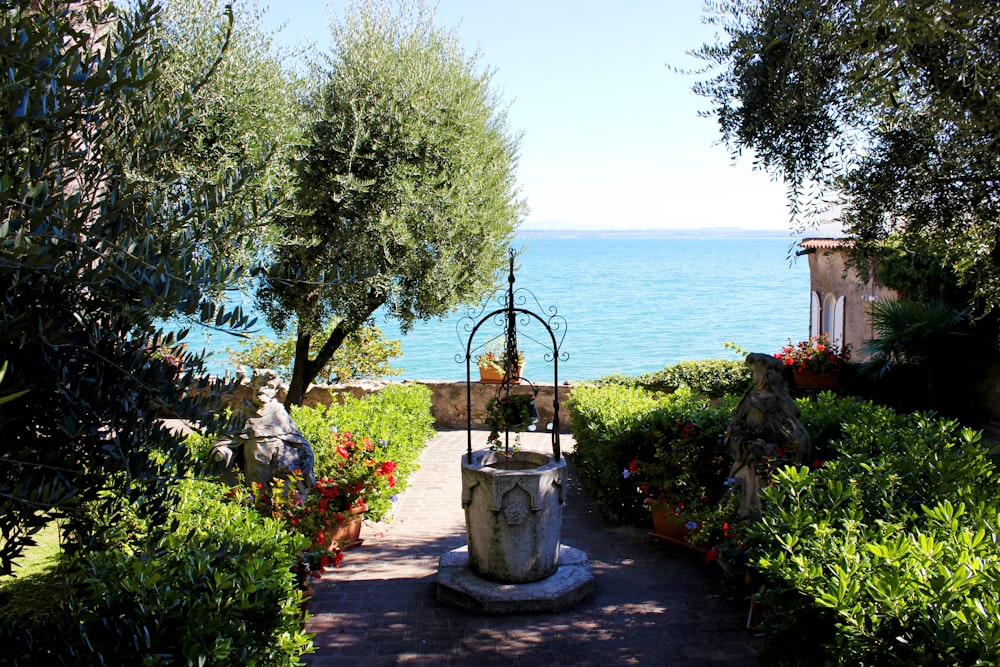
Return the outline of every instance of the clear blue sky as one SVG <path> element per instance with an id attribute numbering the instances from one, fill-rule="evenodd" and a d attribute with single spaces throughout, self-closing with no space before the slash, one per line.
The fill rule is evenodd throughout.
<path id="1" fill-rule="evenodd" d="M 523 228 L 622 229 L 732 226 L 753 229 L 788 229 L 784 186 L 752 168 L 749 155 L 734 162 L 721 144 L 716 120 L 696 115 L 709 104 L 690 90 L 697 78 L 672 72 L 668 65 L 690 70 L 702 64 L 686 53 L 712 38 L 714 28 L 701 23 L 702 0 L 440 0 L 436 5 L 436 23 L 456 30 L 468 53 L 479 50 L 481 64 L 495 69 L 494 85 L 508 104 L 511 128 L 524 133 L 518 172 L 522 190 L 531 209 Z M 264 21 L 268 29 L 286 23 L 276 40 L 292 45 L 308 40 L 325 51 L 329 44 L 329 10 L 342 15 L 348 3 L 344 0 L 272 0 Z"/>

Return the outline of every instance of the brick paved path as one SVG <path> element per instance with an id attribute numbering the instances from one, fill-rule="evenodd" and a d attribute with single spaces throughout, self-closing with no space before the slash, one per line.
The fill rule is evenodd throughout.
<path id="1" fill-rule="evenodd" d="M 738 666 L 758 664 L 755 656 L 756 638 L 744 629 L 746 603 L 725 598 L 716 571 L 691 552 L 655 541 L 642 529 L 608 524 L 580 486 L 570 459 L 568 491 L 561 542 L 587 552 L 595 575 L 595 596 L 572 608 L 553 614 L 498 616 L 478 615 L 439 604 L 433 595 L 439 555 L 466 543 L 461 499 L 460 456 L 466 451 L 466 431 L 444 431 L 430 441 L 422 457 L 422 467 L 412 477 L 390 524 L 365 525 L 363 546 L 347 552 L 342 567 L 317 582 L 307 629 L 315 634 L 316 653 L 306 658 L 313 667 L 379 667 L 385 665 L 565 665 L 569 666 L 600 665 Z M 550 435 L 537 433 L 524 435 L 523 448 L 550 452 Z M 474 432 L 473 449 L 485 448 L 486 432 Z M 562 436 L 562 450 L 572 452 L 573 439 Z"/>

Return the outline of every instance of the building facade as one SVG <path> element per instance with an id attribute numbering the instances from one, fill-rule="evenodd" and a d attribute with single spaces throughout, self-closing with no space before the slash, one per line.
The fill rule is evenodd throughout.
<path id="1" fill-rule="evenodd" d="M 880 285 L 871 278 L 865 282 L 853 267 L 848 267 L 848 255 L 852 241 L 844 238 L 807 238 L 798 243 L 801 250 L 796 254 L 808 256 L 810 279 L 810 337 L 826 333 L 831 341 L 843 349 L 848 345 L 853 361 L 865 361 L 869 356 L 865 350 L 866 343 L 875 337 L 867 311 L 871 304 L 882 299 L 896 298 L 897 293 Z"/>

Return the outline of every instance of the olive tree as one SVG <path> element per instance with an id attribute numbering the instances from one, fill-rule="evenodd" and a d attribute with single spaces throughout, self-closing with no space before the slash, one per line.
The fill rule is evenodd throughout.
<path id="1" fill-rule="evenodd" d="M 707 3 L 709 20 L 722 28 L 722 38 L 697 52 L 711 71 L 694 89 L 710 99 L 723 136 L 734 154 L 752 150 L 759 166 L 786 180 L 797 224 L 807 224 L 818 217 L 839 219 L 856 239 L 855 259 L 863 269 L 869 258 L 876 257 L 887 239 L 933 262 L 971 296 L 971 310 L 979 316 L 1000 305 L 1000 88 L 1000 5 L 990 0 L 932 0 L 920 3 L 885 0 L 722 0 Z"/>
<path id="2" fill-rule="evenodd" d="M 0 178 L 0 368 L 5 368 L 0 386 L 0 571 L 8 572 L 34 532 L 56 516 L 82 517 L 78 510 L 90 500 L 128 506 L 153 527 L 164 524 L 173 480 L 187 460 L 178 437 L 166 431 L 158 417 L 165 406 L 187 415 L 197 408 L 186 392 L 200 381 L 203 357 L 173 350 L 174 338 L 160 330 L 160 314 L 170 312 L 220 326 L 244 325 L 242 313 L 218 309 L 209 295 L 238 278 L 241 271 L 204 252 L 205 235 L 193 230 L 215 218 L 247 181 L 247 173 L 234 165 L 192 186 L 177 175 L 154 197 L 148 183 L 164 177 L 158 166 L 183 150 L 187 132 L 198 125 L 191 96 L 205 81 L 196 77 L 184 90 L 169 94 L 155 86 L 167 62 L 159 7 L 145 0 L 128 10 L 106 3 L 21 0 L 4 4 L 0 14 L 0 58 L 5 83 L 0 87 L 2 174 Z M 221 48 L 202 76 L 210 76 L 224 52 Z M 225 225 L 239 224 L 230 210 L 224 217 Z M 227 44 L 228 21 L 217 42 Z"/>
<path id="3" fill-rule="evenodd" d="M 137 184 L 137 192 L 167 208 L 179 206 L 239 169 L 244 179 L 240 187 L 209 208 L 209 214 L 195 216 L 182 230 L 194 240 L 200 254 L 247 266 L 259 261 L 264 249 L 280 232 L 273 219 L 289 204 L 293 182 L 289 159 L 298 141 L 301 128 L 295 102 L 305 83 L 286 62 L 291 62 L 260 26 L 261 11 L 255 2 L 230 3 L 223 0 L 168 0 L 163 3 L 158 30 L 164 61 L 162 72 L 150 85 L 153 96 L 171 100 L 183 95 L 190 114 L 172 150 L 141 169 L 143 175 Z"/>
<path id="4" fill-rule="evenodd" d="M 353 5 L 342 19 L 332 24 L 332 54 L 318 62 L 314 89 L 304 105 L 309 122 L 302 154 L 295 163 L 298 213 L 281 221 L 287 241 L 274 248 L 274 261 L 258 292 L 258 304 L 277 332 L 295 326 L 296 350 L 287 403 L 300 403 L 307 386 L 351 332 L 366 324 L 381 307 L 407 331 L 414 321 L 443 315 L 461 303 L 479 299 L 493 285 L 524 207 L 517 191 L 514 172 L 519 138 L 509 132 L 505 112 L 491 88 L 491 72 L 479 68 L 476 56 L 466 57 L 453 33 L 435 27 L 430 11 L 370 2 Z M 336 319 L 332 332 L 326 336 L 323 327 Z M 319 350 L 310 358 L 310 345 Z M 312 338 L 323 335 L 320 346 Z"/>

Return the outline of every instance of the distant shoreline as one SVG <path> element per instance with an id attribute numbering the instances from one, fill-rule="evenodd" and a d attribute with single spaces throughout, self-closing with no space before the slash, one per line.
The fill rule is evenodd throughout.
<path id="1" fill-rule="evenodd" d="M 516 233 L 516 237 L 527 238 L 694 238 L 800 238 L 817 235 L 815 230 L 808 230 L 805 234 L 795 235 L 789 229 L 755 230 L 731 227 L 710 227 L 708 228 L 678 229 L 661 228 L 657 229 L 594 230 L 588 229 L 577 230 L 567 229 L 543 229 L 519 228 Z"/>

